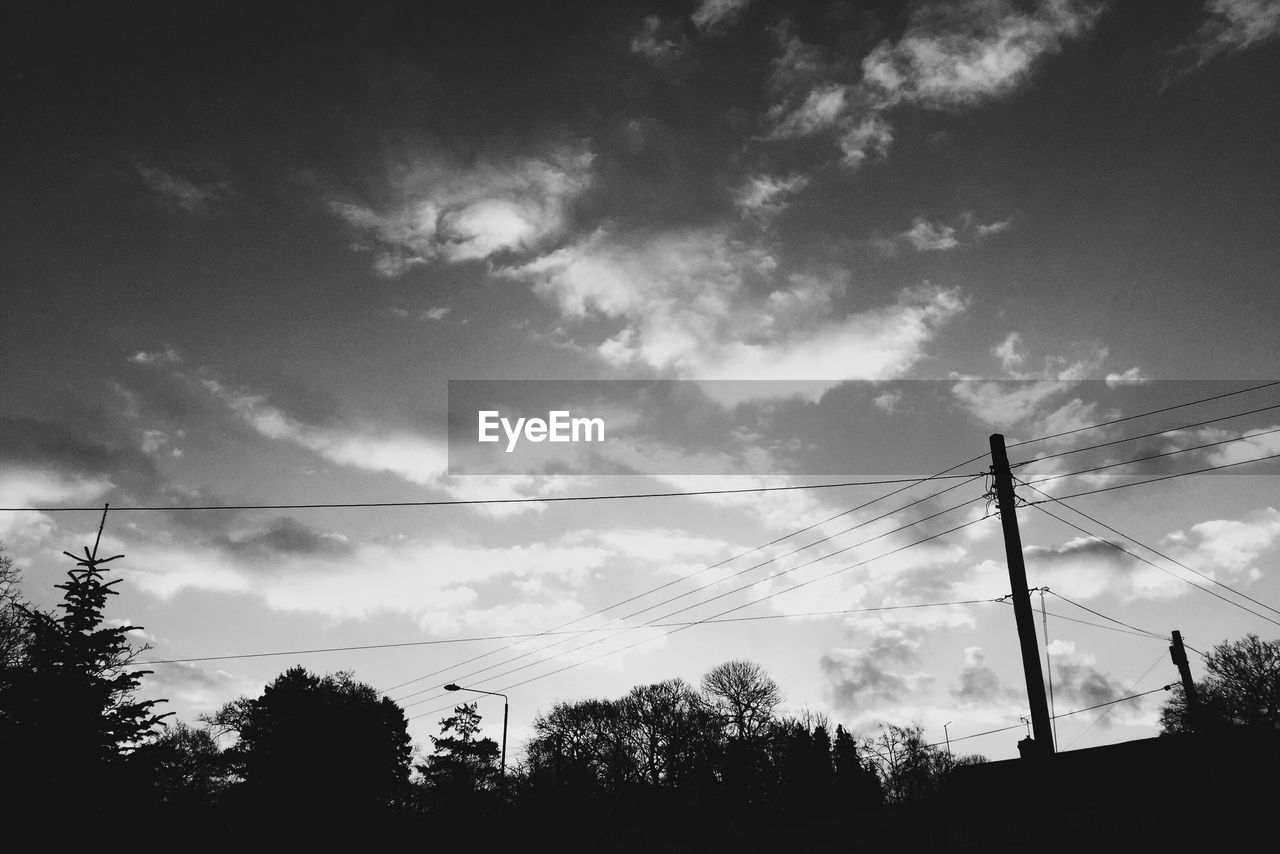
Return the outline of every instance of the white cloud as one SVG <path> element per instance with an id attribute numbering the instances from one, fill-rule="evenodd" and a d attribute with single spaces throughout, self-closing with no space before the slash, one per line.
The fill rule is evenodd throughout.
<path id="1" fill-rule="evenodd" d="M 842 130 L 839 142 L 845 167 L 856 171 L 873 154 L 884 157 L 893 139 L 893 129 L 886 115 L 895 108 L 908 105 L 929 109 L 958 109 L 974 107 L 1016 91 L 1025 84 L 1039 63 L 1060 51 L 1066 42 L 1089 31 L 1104 6 L 1093 0 L 1046 0 L 1030 5 L 1009 0 L 967 0 L 961 3 L 917 5 L 899 39 L 882 41 L 861 60 L 859 81 L 841 84 L 832 81 L 851 76 L 836 62 L 825 60 L 816 49 L 804 45 L 784 27 L 779 30 L 784 53 L 774 64 L 773 84 L 790 92 L 770 109 L 771 139 L 805 136 L 834 127 Z M 979 228 L 979 237 L 1005 229 L 1007 221 Z"/>
<path id="2" fill-rule="evenodd" d="M 1272 0 L 1208 0 L 1205 4 L 1206 20 L 1189 43 L 1181 49 L 1193 56 L 1194 67 L 1201 66 L 1218 56 L 1243 51 L 1266 44 L 1280 36 L 1280 5 Z"/>
<path id="3" fill-rule="evenodd" d="M 564 228 L 570 202 L 590 185 L 592 154 L 562 150 L 545 155 L 500 163 L 483 161 L 469 168 L 454 168 L 431 159 L 402 170 L 391 182 L 393 201 L 379 209 L 347 200 L 331 199 L 328 208 L 348 222 L 366 240 L 356 247 L 375 252 L 375 266 L 384 276 L 400 275 L 412 266 L 437 259 L 453 262 L 484 259 L 503 252 L 523 252 L 537 247 L 559 234 Z"/>
<path id="4" fill-rule="evenodd" d="M 1102 9 L 1100 3 L 1048 0 L 1029 8 L 1006 0 L 972 0 L 963 4 L 921 7 L 907 31 L 896 43 L 882 42 L 863 61 L 864 80 L 888 104 L 907 102 L 935 108 L 967 107 L 1010 93 L 1024 83 L 1039 60 L 1058 52 L 1066 41 L 1080 36 L 1090 28 Z"/>
<path id="5" fill-rule="evenodd" d="M 267 396 L 229 390 L 216 380 L 206 379 L 200 384 L 222 401 L 246 424 L 265 437 L 285 441 L 313 452 L 335 463 L 368 471 L 387 472 L 413 483 L 429 486 L 437 484 L 447 468 L 447 449 L 444 442 L 413 434 L 365 433 L 307 425 L 269 404 Z"/>
<path id="6" fill-rule="evenodd" d="M 1243 462 L 1258 459 L 1280 453 L 1280 433 L 1270 432 L 1280 425 L 1274 427 L 1265 427 L 1244 431 L 1241 435 L 1245 440 L 1221 446 L 1210 453 L 1207 460 L 1208 465 L 1217 466 Z"/>
<path id="7" fill-rule="evenodd" d="M 96 501 L 115 486 L 111 481 L 103 477 L 88 477 L 23 466 L 12 466 L 0 470 L 0 507 L 39 507 L 72 502 L 80 504 Z M 0 541 L 15 545 L 40 544 L 52 533 L 57 524 L 49 514 L 29 511 L 0 511 Z"/>
<path id="8" fill-rule="evenodd" d="M 939 328 L 964 310 L 964 301 L 956 291 L 926 286 L 902 291 L 893 304 L 841 316 L 834 302 L 848 287 L 843 279 L 791 275 L 781 285 L 774 282 L 776 262 L 763 248 L 734 242 L 718 230 L 661 234 L 637 244 L 616 243 L 603 233 L 504 274 L 533 282 L 535 292 L 555 303 L 568 321 L 606 319 L 621 323 L 621 330 L 586 345 L 608 364 L 695 379 L 816 380 L 889 379 L 901 376 L 920 359 Z"/>
<path id="9" fill-rule="evenodd" d="M 780 177 L 765 175 L 756 175 L 750 177 L 734 191 L 735 204 L 746 214 L 757 216 L 771 216 L 781 212 L 788 204 L 788 197 L 802 191 L 808 184 L 808 179 L 799 175 Z"/>
<path id="10" fill-rule="evenodd" d="M 1105 380 L 1108 388 L 1114 388 L 1120 386 L 1141 384 L 1150 380 L 1139 367 L 1135 366 L 1121 372 L 1113 372 L 1106 375 Z"/>
<path id="11" fill-rule="evenodd" d="M 903 237 L 918 251 L 924 252 L 948 250 L 961 246 L 954 227 L 938 223 L 932 223 L 922 218 L 917 218 L 910 229 L 904 233 Z"/>
<path id="12" fill-rule="evenodd" d="M 852 171 L 858 169 L 872 155 L 882 157 L 886 156 L 893 140 L 892 126 L 880 116 L 873 113 L 852 122 L 841 136 L 839 142 L 844 166 Z"/>
<path id="13" fill-rule="evenodd" d="M 720 27 L 729 25 L 739 18 L 752 0 L 702 0 L 692 15 L 691 18 L 696 27 L 703 32 L 713 31 Z"/>
<path id="14" fill-rule="evenodd" d="M 808 136 L 836 125 L 846 110 L 846 88 L 838 85 L 829 85 L 809 92 L 804 101 L 785 114 L 780 115 L 770 134 L 770 138 L 779 139 Z"/>

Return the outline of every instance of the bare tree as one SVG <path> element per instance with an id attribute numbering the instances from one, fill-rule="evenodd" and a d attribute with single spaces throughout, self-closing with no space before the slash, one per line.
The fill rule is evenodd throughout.
<path id="1" fill-rule="evenodd" d="M 20 592 L 21 573 L 8 555 L 4 554 L 4 546 L 0 543 L 0 670 L 7 672 L 20 666 L 26 649 L 27 627 L 24 611 L 25 602 Z"/>
<path id="2" fill-rule="evenodd" d="M 1250 633 L 1244 639 L 1216 644 L 1208 653 L 1205 663 L 1207 672 L 1204 681 L 1196 683 L 1206 725 L 1257 725 L 1280 728 L 1280 641 L 1266 641 Z M 1164 733 L 1188 731 L 1194 728 L 1181 685 L 1177 685 L 1161 711 L 1161 726 Z"/>
<path id="3" fill-rule="evenodd" d="M 782 693 L 776 682 L 756 663 L 743 660 L 731 660 L 717 666 L 704 675 L 701 686 L 706 704 L 719 720 L 730 738 L 739 741 L 755 741 L 765 734 L 776 718 L 776 712 L 782 701 Z"/>

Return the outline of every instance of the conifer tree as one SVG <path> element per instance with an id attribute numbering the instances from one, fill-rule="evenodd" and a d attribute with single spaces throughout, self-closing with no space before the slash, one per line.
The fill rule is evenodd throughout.
<path id="1" fill-rule="evenodd" d="M 4 716 L 0 721 L 0 746 L 17 771 L 25 792 L 33 798 L 61 795 L 75 789 L 109 789 L 123 767 L 122 759 L 152 734 L 166 716 L 152 713 L 159 700 L 139 700 L 136 695 L 145 671 L 127 667 L 141 649 L 132 646 L 127 633 L 140 627 L 104 625 L 104 607 L 122 579 L 106 582 L 104 564 L 119 557 L 99 559 L 85 547 L 84 559 L 65 553 L 77 562 L 66 582 L 55 586 L 65 592 L 55 614 L 24 607 L 27 635 L 24 666 L 7 687 Z"/>

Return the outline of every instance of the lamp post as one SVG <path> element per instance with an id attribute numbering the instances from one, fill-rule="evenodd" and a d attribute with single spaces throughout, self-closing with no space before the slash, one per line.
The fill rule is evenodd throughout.
<path id="1" fill-rule="evenodd" d="M 502 697 L 504 701 L 503 727 L 501 751 L 500 778 L 500 784 L 505 792 L 505 762 L 508 714 L 509 706 L 507 695 L 499 692 L 486 691 L 450 683 L 444 686 L 444 690 L 452 692 L 464 691 Z"/>
<path id="2" fill-rule="evenodd" d="M 948 728 L 951 721 L 947 721 L 949 722 L 944 723 L 944 735 L 946 742 L 948 752 L 949 756 L 952 754 L 949 736 Z"/>

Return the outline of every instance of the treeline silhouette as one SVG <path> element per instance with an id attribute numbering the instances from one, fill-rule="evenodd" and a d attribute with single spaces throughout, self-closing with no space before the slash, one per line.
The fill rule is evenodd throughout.
<path id="1" fill-rule="evenodd" d="M 732 659 L 709 670 L 696 686 L 677 678 L 635 687 L 621 697 L 558 702 L 535 717 L 528 743 L 509 747 L 510 763 L 502 774 L 499 744 L 484 736 L 476 703 L 461 703 L 443 718 L 428 750 L 413 748 L 403 708 L 348 673 L 318 675 L 297 665 L 280 674 L 256 697 L 239 697 L 194 724 L 165 720 L 154 701 L 137 699 L 144 671 L 130 665 L 139 651 L 128 634 L 137 627 L 108 624 L 102 612 L 118 581 L 105 581 L 106 562 L 87 550 L 62 585 L 63 600 L 53 613 L 33 608 L 18 595 L 13 565 L 0 552 L 0 754 L 5 758 L 4 802 L 11 815 L 50 823 L 61 843 L 86 845 L 116 838 L 140 826 L 195 844 L 338 845 L 425 839 L 482 850 L 514 847 L 596 851 L 832 850 L 848 848 L 851 838 L 883 841 L 927 812 L 930 800 L 959 769 L 986 761 L 981 756 L 956 756 L 927 742 L 920 727 L 887 725 L 861 736 L 817 713 L 783 714 L 780 687 L 759 665 Z M 1252 637 L 1213 648 L 1197 717 L 1223 727 L 1280 725 L 1280 644 Z M 1173 733 L 1189 727 L 1184 698 L 1176 694 L 1164 710 L 1164 729 Z"/>

